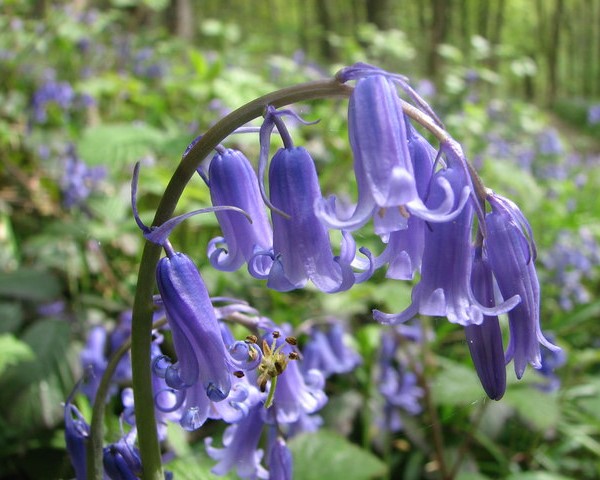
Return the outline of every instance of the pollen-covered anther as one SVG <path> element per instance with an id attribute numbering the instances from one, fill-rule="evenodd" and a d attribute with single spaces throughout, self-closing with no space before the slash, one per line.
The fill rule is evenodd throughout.
<path id="1" fill-rule="evenodd" d="M 248 335 L 245 340 L 247 343 L 256 344 L 258 343 L 258 339 L 257 336 L 253 335 Z"/>
<path id="2" fill-rule="evenodd" d="M 280 333 L 279 331 L 273 331 L 272 334 L 273 338 L 275 339 L 279 338 L 281 334 Z"/>
<path id="3" fill-rule="evenodd" d="M 297 360 L 301 357 L 300 356 L 298 352 L 292 352 L 288 354 L 288 358 L 291 360 Z"/>
<path id="4" fill-rule="evenodd" d="M 258 355 L 258 351 L 254 348 L 250 347 L 248 351 L 248 356 L 251 361 L 253 361 L 257 359 L 259 354 Z"/>
<path id="5" fill-rule="evenodd" d="M 402 217 L 407 218 L 408 218 L 411 216 L 405 205 L 401 205 L 397 207 Z"/>
<path id="6" fill-rule="evenodd" d="M 289 345 L 296 346 L 297 344 L 297 339 L 294 337 L 290 337 L 292 336 L 285 338 L 286 343 L 291 344 Z"/>

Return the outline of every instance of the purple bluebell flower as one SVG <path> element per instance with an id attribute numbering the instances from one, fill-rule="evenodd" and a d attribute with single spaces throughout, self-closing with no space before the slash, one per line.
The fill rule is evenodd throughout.
<path id="1" fill-rule="evenodd" d="M 284 367 L 283 371 L 278 377 L 273 400 L 273 408 L 268 409 L 269 416 L 278 424 L 290 424 L 299 420 L 302 415 L 315 413 L 327 403 L 327 397 L 324 391 L 325 379 L 320 371 L 313 369 L 303 374 L 297 361 L 289 361 Z M 263 342 L 270 346 L 268 350 L 289 356 L 294 350 L 278 332 L 282 331 L 267 319 L 263 319 L 261 326 L 266 332 L 263 336 Z M 267 352 L 263 352 L 266 361 L 270 361 Z"/>
<path id="2" fill-rule="evenodd" d="M 81 388 L 83 392 L 88 398 L 90 402 L 94 402 L 99 385 L 103 374 L 107 366 L 108 362 L 106 355 L 106 350 L 108 334 L 105 327 L 99 325 L 92 328 L 88 334 L 86 343 L 80 354 L 80 361 L 84 369 L 90 371 L 89 379 Z"/>
<path id="3" fill-rule="evenodd" d="M 599 123 L 600 123 L 600 104 L 593 104 L 595 105 L 591 105 L 588 109 L 587 116 L 587 121 L 589 125 L 595 125 Z"/>
<path id="4" fill-rule="evenodd" d="M 422 411 L 420 400 L 423 395 L 423 389 L 419 387 L 415 373 L 409 370 L 405 359 L 399 357 L 400 339 L 404 336 L 393 329 L 391 332 L 382 334 L 378 362 L 379 371 L 377 381 L 378 389 L 384 400 L 383 417 L 381 421 L 383 428 L 393 432 L 399 431 L 403 429 L 402 415 L 407 414 L 412 416 L 417 415 Z"/>
<path id="5" fill-rule="evenodd" d="M 67 82 L 58 82 L 53 78 L 54 74 L 50 73 L 47 81 L 39 87 L 34 94 L 32 102 L 33 114 L 33 120 L 37 123 L 42 123 L 46 122 L 48 117 L 47 110 L 49 104 L 57 104 L 64 112 L 70 109 L 75 98 L 75 93 L 71 85 Z"/>
<path id="6" fill-rule="evenodd" d="M 544 155 L 559 155 L 563 153 L 564 149 L 562 142 L 558 133 L 554 128 L 547 128 L 538 135 L 539 148 L 539 152 Z"/>
<path id="7" fill-rule="evenodd" d="M 103 449 L 103 463 L 106 475 L 112 480 L 135 480 L 140 477 L 142 470 L 142 466 L 140 454 L 138 450 L 135 446 L 135 430 L 133 429 L 122 437 L 115 443 L 109 445 Z"/>
<path id="8" fill-rule="evenodd" d="M 536 387 L 543 391 L 548 393 L 557 391 L 560 387 L 561 384 L 560 379 L 555 371 L 566 363 L 566 354 L 563 350 L 553 351 L 543 347 L 541 350 L 541 368 L 535 371 L 545 380 L 541 383 L 536 383 Z M 554 343 L 554 336 L 550 334 L 547 334 L 548 340 Z"/>
<path id="9" fill-rule="evenodd" d="M 536 251 L 531 228 L 525 217 L 516 204 L 500 195 L 489 193 L 487 199 L 491 207 L 491 212 L 485 216 L 486 236 L 484 246 L 489 263 L 501 294 L 505 299 L 516 295 L 521 298 L 521 302 L 508 312 L 510 332 L 510 340 L 505 356 L 507 362 L 513 359 L 516 376 L 521 379 L 528 362 L 536 369 L 541 368 L 540 344 L 553 351 L 560 350 L 545 338 L 541 331 L 539 318 L 540 298 L 540 289 L 534 262 L 536 255 Z"/>
<path id="10" fill-rule="evenodd" d="M 75 476 L 76 480 L 84 480 L 87 478 L 86 474 L 87 470 L 86 465 L 86 447 L 90 434 L 90 427 L 77 407 L 72 403 L 73 398 L 81 383 L 81 380 L 74 388 L 65 402 L 64 411 L 65 433 L 65 441 L 68 454 L 75 471 Z"/>
<path id="11" fill-rule="evenodd" d="M 460 212 L 468 196 L 469 189 L 466 183 L 458 193 L 444 187 L 445 197 L 434 209 L 428 208 L 419 194 L 415 169 L 409 150 L 409 132 L 402 106 L 393 81 L 383 74 L 373 74 L 359 79 L 350 98 L 348 117 L 350 142 L 354 158 L 354 168 L 358 191 L 358 202 L 352 215 L 347 218 L 339 218 L 335 208 L 335 196 L 316 204 L 317 215 L 331 228 L 354 230 L 362 226 L 375 215 L 382 214 L 381 210 L 393 210 L 389 221 L 379 223 L 378 233 L 383 235 L 396 230 L 406 228 L 406 221 L 402 221 L 395 212 L 400 210 L 406 218 L 413 215 L 430 222 L 444 222 L 452 219 Z M 455 195 L 461 196 L 461 201 L 455 205 Z"/>
<path id="12" fill-rule="evenodd" d="M 443 223 L 432 224 L 425 231 L 425 241 L 420 282 L 413 288 L 411 305 L 400 314 L 390 315 L 374 310 L 374 318 L 383 323 L 401 323 L 411 319 L 418 314 L 447 317 L 450 322 L 464 325 L 481 324 L 484 315 L 497 315 L 514 307 L 519 300 L 518 295 L 514 295 L 506 302 L 496 307 L 485 307 L 474 297 L 470 281 L 474 250 L 471 240 L 473 208 L 469 201 L 454 220 Z M 442 185 L 447 182 L 455 193 L 459 192 L 468 181 L 463 167 L 452 162 L 447 168 L 436 173 L 437 182 L 433 184 L 427 204 L 435 208 L 448 198 L 446 190 Z"/>
<path id="13" fill-rule="evenodd" d="M 243 263 L 251 259 L 256 250 L 263 251 L 271 249 L 273 239 L 273 234 L 260 193 L 257 177 L 252 166 L 247 158 L 240 152 L 236 150 L 220 148 L 210 162 L 209 171 L 209 184 L 212 202 L 214 206 L 230 205 L 238 207 L 247 212 L 252 219 L 252 223 L 235 212 L 222 211 L 216 213 L 223 235 L 210 241 L 208 247 L 208 255 L 212 266 L 220 270 L 231 271 L 238 269 Z"/>
<path id="14" fill-rule="evenodd" d="M 405 227 L 391 232 L 387 235 L 382 233 L 386 231 L 377 226 L 379 216 L 375 215 L 374 220 L 376 233 L 382 234 L 382 239 L 388 244 L 380 256 L 375 259 L 375 269 L 387 263 L 386 277 L 401 280 L 412 280 L 416 271 L 420 271 L 424 247 L 425 231 L 425 221 L 414 215 L 409 216 L 405 221 Z M 417 132 L 406 118 L 406 123 L 408 130 L 408 149 L 414 168 L 417 191 L 421 198 L 428 198 L 437 152 L 422 135 Z"/>
<path id="15" fill-rule="evenodd" d="M 209 456 L 219 462 L 210 471 L 217 475 L 224 475 L 234 469 L 239 477 L 245 479 L 269 479 L 268 473 L 261 464 L 263 452 L 258 446 L 261 437 L 264 424 L 261 411 L 263 408 L 262 404 L 256 404 L 243 419 L 227 428 L 223 436 L 223 442 L 224 448 L 216 448 L 212 446 L 212 438 L 208 437 L 205 441 L 206 450 Z"/>
<path id="16" fill-rule="evenodd" d="M 506 387 L 506 372 L 502 336 L 499 321 L 497 316 L 484 315 L 483 322 L 479 325 L 472 324 L 465 326 L 466 341 L 477 373 L 487 396 L 494 400 L 500 400 L 504 394 Z M 486 259 L 482 257 L 482 250 L 479 246 L 476 250 L 472 271 L 471 282 L 475 298 L 484 306 L 491 307 L 495 304 L 494 288 L 492 272 Z"/>
<path id="17" fill-rule="evenodd" d="M 576 305 L 590 302 L 591 294 L 585 285 L 585 280 L 594 278 L 594 268 L 600 264 L 600 246 L 588 228 L 583 227 L 576 231 L 565 230 L 558 233 L 551 249 L 542 253 L 540 257 L 548 275 L 547 280 L 558 287 L 559 303 L 564 310 L 572 310 Z"/>
<path id="18" fill-rule="evenodd" d="M 177 408 L 185 402 L 180 423 L 184 428 L 191 430 L 199 428 L 208 417 L 210 402 L 223 401 L 229 394 L 231 387 L 232 368 L 215 313 L 205 285 L 196 266 L 190 258 L 183 253 L 175 252 L 168 241 L 168 237 L 172 229 L 181 222 L 192 215 L 235 207 L 214 207 L 187 213 L 169 220 L 159 227 L 149 228 L 141 221 L 137 209 L 136 200 L 139 163 L 134 170 L 131 195 L 133 212 L 135 220 L 147 239 L 163 247 L 168 255 L 158 262 L 156 273 L 157 284 L 161 299 L 172 334 L 175 351 L 177 355 L 177 362 L 159 369 L 169 387 L 177 391 L 176 398 Z"/>
<path id="19" fill-rule="evenodd" d="M 173 388 L 187 388 L 199 381 L 204 387 L 208 398 L 215 401 L 223 400 L 227 395 L 231 386 L 231 374 L 227 359 L 227 352 L 221 336 L 220 329 L 204 283 L 196 267 L 189 257 L 181 253 L 174 253 L 159 260 L 157 268 L 157 284 L 173 335 L 173 339 L 178 358 L 177 364 L 173 365 L 166 378 Z"/>
<path id="20" fill-rule="evenodd" d="M 64 172 L 61 181 L 61 188 L 63 195 L 63 204 L 68 208 L 80 205 L 85 201 L 98 186 L 101 181 L 106 177 L 106 170 L 103 166 L 93 167 L 89 167 L 78 157 L 74 144 L 68 144 L 64 156 Z"/>
<path id="21" fill-rule="evenodd" d="M 293 461 L 291 453 L 286 444 L 285 440 L 278 436 L 271 444 L 268 457 L 269 475 L 269 480 L 293 480 Z"/>
<path id="22" fill-rule="evenodd" d="M 310 279 L 319 290 L 329 293 L 348 290 L 354 283 L 364 281 L 372 275 L 371 260 L 365 272 L 355 274 L 351 266 L 356 254 L 356 246 L 350 233 L 344 232 L 339 256 L 333 255 L 328 230 L 315 215 L 314 204 L 321 195 L 316 169 L 313 161 L 308 152 L 302 147 L 295 147 L 280 117 L 290 112 L 276 112 L 273 108 L 269 108 L 261 131 L 261 154 L 259 166 L 259 182 L 263 178 L 262 174 L 266 167 L 269 145 L 270 134 L 275 124 L 284 141 L 284 148 L 279 149 L 271 161 L 269 172 L 270 198 L 266 198 L 263 184 L 261 188 L 263 198 L 272 211 L 273 239 L 273 250 L 268 252 L 257 252 L 250 266 L 250 271 L 256 278 L 267 278 L 267 286 L 280 291 L 287 291 L 303 287 Z M 255 265 L 264 255 L 272 257 L 273 263 L 267 275 L 261 275 Z M 371 255 L 366 249 L 360 249 L 366 256 Z"/>
<path id="23" fill-rule="evenodd" d="M 308 334 L 309 338 L 303 349 L 302 361 L 300 363 L 302 370 L 305 374 L 310 370 L 315 369 L 321 372 L 325 378 L 335 374 L 347 373 L 353 370 L 362 360 L 359 354 L 344 343 L 344 329 L 340 322 L 334 319 L 330 324 L 323 326 L 319 325 L 311 328 Z"/>

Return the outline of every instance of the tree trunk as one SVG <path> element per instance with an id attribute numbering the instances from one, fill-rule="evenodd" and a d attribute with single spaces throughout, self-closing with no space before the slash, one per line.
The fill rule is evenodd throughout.
<path id="1" fill-rule="evenodd" d="M 386 30 L 390 28 L 391 24 L 391 19 L 389 13 L 389 0 L 366 0 L 366 13 L 367 21 L 375 25 L 380 30 Z"/>
<path id="2" fill-rule="evenodd" d="M 334 61 L 334 52 L 328 38 L 329 33 L 332 31 L 332 20 L 327 0 L 316 0 L 315 7 L 317 15 L 317 21 L 320 26 L 318 36 L 321 55 L 324 60 L 330 61 Z"/>
<path id="3" fill-rule="evenodd" d="M 549 30 L 550 34 L 548 45 L 547 57 L 548 79 L 548 101 L 550 105 L 552 105 L 556 97 L 558 85 L 558 60 L 560 44 L 561 22 L 562 22 L 564 1 L 562 0 L 556 0 L 554 12 L 553 11 L 552 23 Z"/>

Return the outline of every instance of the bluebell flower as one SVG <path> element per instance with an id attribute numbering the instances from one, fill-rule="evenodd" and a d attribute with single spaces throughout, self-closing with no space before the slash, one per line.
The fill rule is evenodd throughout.
<path id="1" fill-rule="evenodd" d="M 68 208 L 80 205 L 88 198 L 106 176 L 106 170 L 103 166 L 93 167 L 89 167 L 78 157 L 74 144 L 68 144 L 64 156 L 64 172 L 61 181 L 61 189 L 63 196 L 63 204 Z"/>
<path id="2" fill-rule="evenodd" d="M 544 347 L 541 350 L 541 368 L 535 371 L 543 378 L 543 382 L 534 384 L 541 390 L 548 393 L 557 391 L 560 387 L 561 383 L 560 379 L 556 373 L 556 370 L 564 365 L 567 359 L 564 350 L 553 351 Z M 554 339 L 553 335 L 548 334 L 548 340 L 554 343 Z"/>
<path id="3" fill-rule="evenodd" d="M 33 118 L 36 123 L 43 123 L 47 121 L 47 111 L 49 103 L 57 105 L 65 112 L 69 110 L 75 99 L 75 93 L 71 85 L 67 82 L 58 82 L 54 79 L 54 75 L 50 74 L 48 80 L 37 89 L 33 96 L 32 102 L 33 114 Z"/>
<path id="4" fill-rule="evenodd" d="M 473 213 L 472 203 L 468 202 L 453 221 L 432 224 L 425 231 L 425 241 L 420 282 L 413 288 L 411 305 L 398 315 L 388 315 L 375 310 L 374 318 L 383 323 L 401 323 L 411 319 L 418 314 L 434 316 L 445 316 L 450 322 L 464 325 L 481 324 L 484 315 L 497 315 L 513 308 L 519 300 L 519 295 L 513 295 L 504 303 L 495 307 L 485 307 L 474 297 L 470 281 L 474 250 L 471 240 Z M 455 193 L 459 192 L 467 182 L 466 174 L 461 165 L 457 165 L 449 154 L 450 163 L 447 168 L 436 173 L 437 182 L 433 184 L 427 203 L 434 208 L 443 203 L 448 196 L 443 184 L 447 183 Z"/>
<path id="5" fill-rule="evenodd" d="M 136 200 L 139 163 L 134 170 L 131 195 L 133 212 L 135 220 L 147 239 L 163 247 L 168 254 L 157 263 L 156 276 L 157 284 L 161 299 L 172 334 L 175 351 L 177 355 L 177 362 L 160 369 L 168 386 L 177 391 L 176 405 L 183 409 L 180 423 L 185 429 L 192 430 L 199 428 L 208 418 L 210 403 L 222 401 L 228 396 L 231 386 L 232 369 L 228 354 L 214 310 L 205 285 L 196 266 L 190 258 L 183 253 L 175 252 L 168 241 L 168 237 L 172 229 L 181 222 L 192 215 L 235 207 L 214 207 L 191 212 L 169 220 L 159 227 L 149 228 L 141 221 L 137 209 Z"/>
<path id="6" fill-rule="evenodd" d="M 90 436 L 90 426 L 84 418 L 82 414 L 72 402 L 73 398 L 81 383 L 81 380 L 74 388 L 65 402 L 64 410 L 65 438 L 66 448 L 70 459 L 75 471 L 75 476 L 76 480 L 84 480 L 87 478 L 86 474 L 87 470 L 86 465 L 86 453 L 87 443 Z"/>
<path id="7" fill-rule="evenodd" d="M 495 400 L 500 400 L 504 394 L 506 387 L 506 371 L 502 335 L 498 317 L 494 316 L 484 315 L 483 322 L 479 325 L 472 324 L 465 326 L 466 341 L 477 373 L 481 383 L 488 397 Z M 482 255 L 482 250 L 479 246 L 476 251 L 472 269 L 471 282 L 475 298 L 484 306 L 493 307 L 495 300 L 492 272 L 487 261 Z"/>
<path id="8" fill-rule="evenodd" d="M 380 421 L 382 428 L 394 432 L 402 430 L 403 426 L 402 415 L 418 415 L 422 410 L 420 403 L 423 393 L 422 388 L 418 386 L 417 378 L 414 372 L 410 371 L 407 366 L 406 361 L 398 356 L 400 349 L 400 340 L 404 336 L 395 329 L 382 335 L 378 359 L 378 372 L 377 381 L 378 389 L 384 399 L 384 404 Z M 415 336 L 412 330 L 405 339 L 410 342 Z M 419 330 L 421 328 L 413 327 Z"/>
<path id="9" fill-rule="evenodd" d="M 139 450 L 134 446 L 135 438 L 135 430 L 133 429 L 122 437 L 115 443 L 109 445 L 103 449 L 103 463 L 106 475 L 112 480 L 135 480 L 139 478 L 142 472 L 142 465 Z"/>
<path id="10" fill-rule="evenodd" d="M 285 440 L 278 436 L 271 444 L 268 457 L 269 475 L 269 480 L 293 480 L 293 461 L 291 453 L 286 444 Z"/>
<path id="11" fill-rule="evenodd" d="M 89 331 L 86 343 L 80 354 L 80 361 L 84 369 L 90 370 L 89 380 L 83 384 L 82 391 L 93 404 L 100 382 L 108 363 L 106 352 L 106 347 L 108 334 L 104 326 L 95 326 Z"/>
<path id="12" fill-rule="evenodd" d="M 302 360 L 300 364 L 303 372 L 306 373 L 310 370 L 315 369 L 321 372 L 326 378 L 334 374 L 346 373 L 352 371 L 362 360 L 359 354 L 354 350 L 345 344 L 344 339 L 345 332 L 343 327 L 340 322 L 334 319 L 330 324 L 323 326 L 317 325 L 310 329 L 308 333 L 309 338 L 303 349 Z"/>
<path id="13" fill-rule="evenodd" d="M 227 428 L 223 436 L 223 442 L 224 448 L 216 448 L 212 446 L 212 438 L 205 439 L 205 445 L 208 456 L 219 461 L 210 471 L 217 475 L 224 475 L 234 469 L 239 477 L 243 479 L 269 479 L 268 473 L 260 463 L 263 456 L 263 450 L 258 448 L 264 424 L 261 411 L 263 408 L 262 404 L 255 404 L 243 419 Z"/>
<path id="14" fill-rule="evenodd" d="M 508 312 L 510 332 L 510 341 L 505 355 L 507 363 L 514 358 L 514 366 L 517 377 L 521 378 L 528 362 L 536 369 L 541 368 L 540 343 L 552 351 L 560 350 L 543 336 L 539 323 L 540 291 L 535 265 L 536 250 L 530 225 L 515 203 L 499 195 L 490 192 L 487 198 L 492 210 L 485 218 L 486 236 L 484 246 L 489 263 L 501 294 L 505 299 L 516 295 L 521 298 L 521 302 Z"/>
<path id="15" fill-rule="evenodd" d="M 383 74 L 373 74 L 359 79 L 350 98 L 348 113 L 349 134 L 354 160 L 354 168 L 358 191 L 358 201 L 352 216 L 341 219 L 336 212 L 334 196 L 316 205 L 318 216 L 331 228 L 354 230 L 362 226 L 375 215 L 386 215 L 386 210 L 391 210 L 391 218 L 378 226 L 378 233 L 383 235 L 406 227 L 406 220 L 401 221 L 399 213 L 406 218 L 413 215 L 430 222 L 445 222 L 455 217 L 466 201 L 469 189 L 466 183 L 459 192 L 454 192 L 444 184 L 445 199 L 432 209 L 427 207 L 418 192 L 415 168 L 408 148 L 409 132 L 400 99 L 393 81 Z M 455 195 L 461 198 L 461 202 L 455 203 Z"/>
<path id="16" fill-rule="evenodd" d="M 210 162 L 209 171 L 209 184 L 212 204 L 216 206 L 230 205 L 238 207 L 247 212 L 252 220 L 252 224 L 235 212 L 222 211 L 216 213 L 223 235 L 210 241 L 208 247 L 208 256 L 213 267 L 225 271 L 232 271 L 237 269 L 244 263 L 251 259 L 256 250 L 263 251 L 271 249 L 273 239 L 273 232 L 268 220 L 260 192 L 257 178 L 253 168 L 248 159 L 240 151 L 220 148 Z"/>
<path id="17" fill-rule="evenodd" d="M 588 109 L 587 116 L 587 121 L 589 125 L 595 125 L 599 123 L 600 123 L 600 104 L 593 104 L 595 105 L 591 105 Z"/>
<path id="18" fill-rule="evenodd" d="M 417 216 L 412 215 L 402 221 L 398 222 L 398 229 L 385 235 L 386 228 L 378 228 L 379 215 L 375 214 L 374 219 L 375 232 L 380 234 L 387 244 L 385 249 L 381 255 L 375 259 L 375 269 L 387 263 L 386 277 L 401 280 L 412 280 L 416 272 L 420 271 L 424 247 L 425 231 L 425 221 Z M 428 198 L 437 152 L 422 135 L 417 132 L 406 118 L 406 123 L 408 131 L 408 150 L 414 167 L 417 192 L 421 198 Z M 400 228 L 403 222 L 405 228 Z"/>
<path id="19" fill-rule="evenodd" d="M 173 341 L 178 357 L 178 362 L 169 368 L 166 375 L 167 381 L 174 388 L 186 389 L 199 381 L 203 386 L 208 398 L 215 401 L 223 400 L 228 394 L 231 387 L 231 373 L 227 358 L 227 353 L 207 290 L 194 263 L 183 253 L 175 253 L 160 260 L 157 267 L 157 284 L 173 335 Z"/>
<path id="20" fill-rule="evenodd" d="M 317 174 L 314 162 L 307 151 L 301 147 L 295 147 L 279 116 L 290 112 L 277 112 L 269 107 L 261 132 L 261 154 L 259 166 L 259 174 L 265 171 L 267 161 L 270 133 L 275 125 L 284 140 L 284 148 L 279 149 L 271 161 L 269 172 L 270 197 L 267 199 L 262 185 L 261 192 L 265 201 L 272 211 L 273 239 L 273 250 L 266 252 L 257 252 L 250 266 L 250 271 L 256 278 L 267 278 L 267 286 L 279 291 L 287 291 L 303 287 L 310 279 L 319 290 L 330 293 L 348 290 L 354 283 L 364 281 L 372 275 L 372 268 L 370 260 L 364 273 L 354 273 L 352 266 L 356 252 L 356 246 L 351 234 L 344 232 L 339 256 L 333 255 L 328 230 L 315 215 L 314 204 L 321 195 Z M 255 265 L 265 255 L 272 258 L 273 263 L 268 273 L 261 275 Z M 368 251 L 361 249 L 368 257 Z"/>
<path id="21" fill-rule="evenodd" d="M 278 424 L 290 424 L 299 420 L 302 415 L 316 413 L 327 403 L 327 397 L 324 391 L 325 380 L 323 375 L 320 371 L 313 369 L 303 374 L 297 360 L 286 363 L 278 377 L 273 399 L 273 409 L 269 408 L 268 413 L 272 421 Z M 261 328 L 266 331 L 262 339 L 269 346 L 269 351 L 280 353 L 286 357 L 294 352 L 293 347 L 287 343 L 284 337 L 280 334 L 281 330 L 268 319 L 262 319 Z M 266 362 L 270 361 L 268 352 L 262 352 Z M 259 376 L 259 385 L 264 382 Z"/>

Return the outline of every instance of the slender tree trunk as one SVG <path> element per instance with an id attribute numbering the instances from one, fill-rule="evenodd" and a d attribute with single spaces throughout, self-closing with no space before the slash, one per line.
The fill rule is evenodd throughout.
<path id="1" fill-rule="evenodd" d="M 432 12 L 432 18 L 430 26 L 430 41 L 428 59 L 427 72 L 430 77 L 434 79 L 438 77 L 441 65 L 441 59 L 438 53 L 438 48 L 446 39 L 446 35 L 449 28 L 450 0 L 431 0 Z"/>
<path id="2" fill-rule="evenodd" d="M 381 30 L 385 30 L 391 27 L 391 19 L 389 13 L 389 6 L 390 8 L 389 0 L 366 0 L 366 11 L 367 21 L 377 26 Z"/>
<path id="3" fill-rule="evenodd" d="M 317 16 L 317 20 L 320 27 L 319 34 L 319 42 L 321 55 L 326 61 L 334 61 L 334 52 L 328 38 L 329 33 L 332 31 L 332 19 L 327 0 L 315 0 L 315 4 Z"/>
<path id="4" fill-rule="evenodd" d="M 561 25 L 563 13 L 564 0 L 556 0 L 555 7 L 550 28 L 550 36 L 548 44 L 547 58 L 548 76 L 548 101 L 550 105 L 552 105 L 556 97 L 558 86 L 558 60 L 559 56 Z"/>

